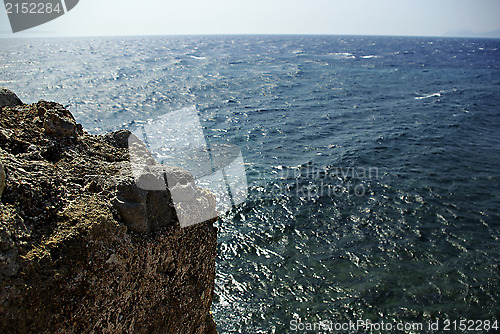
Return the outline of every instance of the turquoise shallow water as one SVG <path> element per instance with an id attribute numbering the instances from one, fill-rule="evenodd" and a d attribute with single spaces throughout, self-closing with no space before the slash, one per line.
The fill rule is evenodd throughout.
<path id="1" fill-rule="evenodd" d="M 369 319 L 375 322 L 426 322 L 449 319 L 500 319 L 500 135 L 500 97 L 500 40 L 375 37 L 309 36 L 226 36 L 222 37 L 168 37 L 31 40 L 7 41 L 0 46 L 0 84 L 17 92 L 26 103 L 41 98 L 65 103 L 79 121 L 94 134 L 134 127 L 144 121 L 180 107 L 195 105 L 199 112 L 205 135 L 210 142 L 229 142 L 242 148 L 249 186 L 248 201 L 220 218 L 216 290 L 213 311 L 220 332 L 261 333 L 289 333 L 291 320 L 306 322 L 325 320 L 344 322 Z"/>

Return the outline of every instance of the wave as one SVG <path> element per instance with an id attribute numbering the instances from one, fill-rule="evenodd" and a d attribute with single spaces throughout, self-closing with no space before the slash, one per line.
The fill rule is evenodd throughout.
<path id="1" fill-rule="evenodd" d="M 416 100 L 426 99 L 434 97 L 440 97 L 442 96 L 442 92 L 438 92 L 430 94 L 429 94 L 422 96 L 415 97 Z"/>
<path id="2" fill-rule="evenodd" d="M 341 53 L 330 53 L 327 55 L 332 56 L 336 57 L 334 58 L 343 59 L 354 59 L 357 57 L 353 54 L 348 52 L 343 52 Z"/>

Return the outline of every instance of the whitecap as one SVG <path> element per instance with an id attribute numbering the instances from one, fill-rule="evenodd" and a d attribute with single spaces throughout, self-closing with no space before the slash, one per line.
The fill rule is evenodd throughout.
<path id="1" fill-rule="evenodd" d="M 418 100 L 425 99 L 433 97 L 440 97 L 442 96 L 441 92 L 436 92 L 438 93 L 434 93 L 422 96 L 416 97 L 414 98 Z"/>
<path id="2" fill-rule="evenodd" d="M 342 52 L 340 53 L 330 53 L 327 55 L 334 56 L 337 58 L 344 59 L 353 59 L 357 57 L 353 54 L 348 52 Z"/>

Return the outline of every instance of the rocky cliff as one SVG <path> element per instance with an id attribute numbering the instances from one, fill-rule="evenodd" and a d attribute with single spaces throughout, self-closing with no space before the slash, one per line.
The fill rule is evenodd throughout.
<path id="1" fill-rule="evenodd" d="M 0 89 L 0 333 L 217 333 L 210 311 L 214 288 L 217 233 L 212 220 L 184 228 L 180 227 L 169 191 L 154 191 L 139 189 L 131 174 L 127 142 L 131 132 L 120 131 L 100 136 L 89 135 L 76 122 L 71 113 L 58 103 L 42 101 L 30 105 L 24 104 L 11 91 Z M 212 194 L 200 190 L 197 195 L 200 202 L 214 204 Z M 184 170 L 172 168 L 168 171 L 192 181 L 190 175 Z"/>

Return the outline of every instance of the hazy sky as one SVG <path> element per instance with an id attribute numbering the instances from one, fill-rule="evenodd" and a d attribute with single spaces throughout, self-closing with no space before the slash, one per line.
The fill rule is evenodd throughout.
<path id="1" fill-rule="evenodd" d="M 0 37 L 47 36 L 87 36 L 197 34 L 345 34 L 439 36 L 448 35 L 472 35 L 487 36 L 494 31 L 500 38 L 500 0 L 346 0 L 342 1 L 330 0 L 187 0 L 180 1 L 150 0 L 137 1 L 125 0 L 81 0 L 75 8 L 63 16 L 45 24 L 17 34 L 12 34 L 5 9 L 0 9 Z"/>

